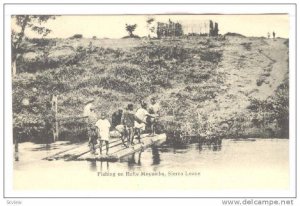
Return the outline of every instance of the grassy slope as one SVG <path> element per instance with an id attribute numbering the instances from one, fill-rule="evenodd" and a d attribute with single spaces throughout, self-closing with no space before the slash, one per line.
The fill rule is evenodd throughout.
<path id="1" fill-rule="evenodd" d="M 36 67 L 38 71 L 31 74 L 21 72 L 13 82 L 14 91 L 13 95 L 14 127 L 18 127 L 23 123 L 42 123 L 45 102 L 53 91 L 59 95 L 59 112 L 61 116 L 81 115 L 84 102 L 89 98 L 94 98 L 98 113 L 105 112 L 109 115 L 119 107 L 124 108 L 129 102 L 138 103 L 139 98 L 149 100 L 150 97 L 155 96 L 160 100 L 163 107 L 164 114 L 162 118 L 165 122 L 166 127 L 172 129 L 170 121 L 175 122 L 176 127 L 194 133 L 203 133 L 208 131 L 215 133 L 225 121 L 225 129 L 229 130 L 229 125 L 226 121 L 247 114 L 251 98 L 263 100 L 274 94 L 276 89 L 288 76 L 288 48 L 284 43 L 285 39 L 278 39 L 274 41 L 270 39 L 229 37 L 225 40 L 202 39 L 160 40 L 149 41 L 134 39 L 106 40 L 92 40 L 88 39 L 74 40 L 56 40 L 56 44 L 42 47 L 37 44 L 29 44 L 28 48 L 38 52 L 32 53 L 28 52 L 19 64 L 19 68 L 31 69 Z M 28 97 L 32 104 L 27 107 L 22 107 L 21 100 Z M 49 55 L 47 61 L 42 58 L 45 48 L 49 48 Z M 31 88 L 37 88 L 39 92 L 34 92 Z M 92 47 L 88 46 L 92 41 Z"/>
<path id="2" fill-rule="evenodd" d="M 248 108 L 253 98 L 262 101 L 266 101 L 273 96 L 274 96 L 279 85 L 283 84 L 288 78 L 288 47 L 285 45 L 286 39 L 276 39 L 275 41 L 272 39 L 250 38 L 231 38 L 224 47 L 222 62 L 219 65 L 217 70 L 218 74 L 224 78 L 224 82 L 222 86 L 225 90 L 218 95 L 214 100 L 215 106 L 210 113 L 210 118 L 219 117 L 230 119 L 239 116 L 244 116 L 246 119 L 246 129 L 253 126 L 250 121 L 254 118 L 249 112 Z M 258 128 L 262 131 L 264 129 Z"/>

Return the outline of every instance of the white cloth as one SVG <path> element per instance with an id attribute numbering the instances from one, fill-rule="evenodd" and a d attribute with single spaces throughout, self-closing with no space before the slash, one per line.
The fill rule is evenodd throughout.
<path id="1" fill-rule="evenodd" d="M 125 129 L 124 125 L 117 125 L 115 128 L 118 132 L 123 133 L 124 133 Z"/>
<path id="2" fill-rule="evenodd" d="M 136 121 L 134 123 L 134 127 L 142 130 L 145 130 L 146 124 L 145 124 L 147 117 L 149 114 L 147 110 L 143 108 L 139 108 L 135 114 L 135 115 L 138 119 L 142 121 L 141 123 L 140 123 Z"/>
<path id="3" fill-rule="evenodd" d="M 149 114 L 148 111 L 142 108 L 139 108 L 136 113 L 137 114 L 135 114 L 138 119 L 144 122 L 146 122 L 146 119 Z"/>
<path id="4" fill-rule="evenodd" d="M 106 119 L 102 120 L 104 119 L 100 119 L 96 122 L 95 126 L 98 128 L 100 140 L 102 140 L 109 141 L 110 135 L 110 134 L 109 130 L 111 126 L 110 122 Z"/>
<path id="5" fill-rule="evenodd" d="M 145 130 L 146 125 L 144 124 L 146 123 L 139 123 L 135 121 L 134 123 L 134 127 L 138 129 Z"/>

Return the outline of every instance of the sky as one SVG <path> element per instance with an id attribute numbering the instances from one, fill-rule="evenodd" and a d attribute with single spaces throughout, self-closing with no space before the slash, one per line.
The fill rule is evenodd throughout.
<path id="1" fill-rule="evenodd" d="M 278 37 L 288 38 L 289 34 L 289 19 L 288 15 L 282 14 L 248 15 L 184 15 L 186 14 L 178 15 L 168 15 L 164 14 L 164 15 L 91 15 L 72 16 L 72 15 L 59 16 L 54 20 L 50 20 L 44 25 L 53 31 L 46 37 L 53 38 L 67 38 L 75 34 L 82 34 L 85 38 L 90 38 L 94 36 L 98 38 L 119 38 L 128 35 L 125 29 L 125 24 L 137 24 L 137 27 L 134 33 L 136 35 L 143 36 L 147 36 L 149 32 L 148 31 L 146 22 L 147 18 L 152 17 L 157 21 L 162 22 L 166 22 L 170 19 L 175 22 L 179 22 L 183 25 L 184 33 L 194 32 L 198 33 L 203 30 L 203 22 L 210 20 L 219 23 L 219 33 L 224 34 L 228 32 L 234 32 L 242 34 L 246 36 L 267 36 L 268 32 L 272 33 L 274 31 Z M 25 33 L 29 37 L 38 37 L 37 34 L 29 30 Z M 12 21 L 12 28 L 16 30 L 15 25 Z"/>

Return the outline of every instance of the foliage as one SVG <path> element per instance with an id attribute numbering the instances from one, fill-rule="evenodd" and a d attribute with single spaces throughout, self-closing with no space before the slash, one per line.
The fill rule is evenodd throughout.
<path id="1" fill-rule="evenodd" d="M 13 15 L 12 18 L 13 22 L 15 22 L 16 26 L 21 31 L 17 31 L 14 29 L 12 29 L 11 37 L 12 55 L 12 62 L 16 62 L 18 57 L 18 54 L 21 55 L 23 50 L 22 46 L 22 42 L 24 41 L 25 36 L 25 32 L 27 28 L 43 36 L 43 37 L 48 35 L 51 31 L 51 30 L 41 25 L 46 22 L 50 19 L 55 19 L 55 16 L 51 15 Z M 12 66 L 13 75 L 17 74 L 16 73 L 16 68 L 15 63 L 13 63 Z"/>
<path id="2" fill-rule="evenodd" d="M 209 35 L 212 36 L 218 36 L 219 28 L 218 27 L 218 23 L 215 22 L 215 24 L 211 19 L 209 22 L 209 27 L 210 27 L 209 31 Z"/>
<path id="3" fill-rule="evenodd" d="M 134 36 L 133 33 L 137 27 L 137 24 L 131 24 L 133 25 L 127 24 L 125 26 L 126 31 L 128 32 L 130 37 L 133 37 Z"/>
<path id="4" fill-rule="evenodd" d="M 223 117 L 213 117 L 208 110 L 201 113 L 201 106 L 208 102 L 213 102 L 223 90 L 220 87 L 220 75 L 216 71 L 219 63 L 222 59 L 222 46 L 224 41 L 214 38 L 210 40 L 203 38 L 187 43 L 182 40 L 178 41 L 168 40 L 153 40 L 144 44 L 140 43 L 133 47 L 122 49 L 116 49 L 99 47 L 95 44 L 93 50 L 88 50 L 89 39 L 86 45 L 82 44 L 85 38 L 78 41 L 64 40 L 51 40 L 47 43 L 36 41 L 28 45 L 27 54 L 31 50 L 38 51 L 39 55 L 31 61 L 24 55 L 22 63 L 23 72 L 13 82 L 13 92 L 14 132 L 24 139 L 40 138 L 44 131 L 46 111 L 45 105 L 52 93 L 59 93 L 59 116 L 80 116 L 85 100 L 94 97 L 97 113 L 104 112 L 109 116 L 118 108 L 125 108 L 127 104 L 131 102 L 138 108 L 138 99 L 148 99 L 153 96 L 157 96 L 165 114 L 161 118 L 161 123 L 166 130 L 170 131 L 172 125 L 178 129 L 185 134 L 191 131 L 201 133 L 207 136 L 218 134 L 226 136 L 226 132 L 217 130 L 220 124 L 225 125 L 232 125 Z M 283 100 L 288 93 L 288 88 L 282 88 L 282 92 L 268 100 L 273 106 L 278 104 L 278 111 L 263 106 L 264 113 L 272 113 L 277 124 L 286 122 L 288 111 L 283 109 L 286 104 Z M 62 125 L 61 137 L 68 140 L 73 136 L 84 137 L 84 129 L 80 130 L 85 125 L 78 122 Z M 233 122 L 230 132 L 237 136 L 248 120 L 242 116 L 244 120 L 236 114 L 235 118 L 231 117 Z M 254 117 L 261 108 L 256 100 L 250 109 Z M 29 106 L 22 105 L 22 100 L 27 97 L 30 102 Z M 174 121 L 173 125 L 167 118 L 171 116 Z M 218 104 L 212 104 L 212 111 Z M 131 39 L 132 43 L 141 40 Z M 32 68 L 38 68 L 38 61 L 40 69 L 32 70 Z M 121 39 L 120 42 L 129 40 Z M 206 124 L 209 120 L 210 124 Z"/>
<path id="5" fill-rule="evenodd" d="M 224 36 L 231 36 L 236 37 L 245 38 L 245 36 L 241 34 L 232 32 L 226 32 L 228 33 L 224 34 Z"/>
<path id="6" fill-rule="evenodd" d="M 86 56 L 88 51 L 80 47 L 76 49 L 70 46 L 56 47 L 56 42 L 52 40 L 47 43 L 47 41 L 41 41 L 36 43 L 35 47 L 31 45 L 30 47 L 35 49 L 35 52 L 26 52 L 19 58 L 18 65 L 19 71 L 24 72 L 22 71 L 34 73 L 34 72 L 52 69 L 62 66 L 69 66 L 74 65 L 83 60 Z M 36 42 L 35 40 L 28 40 L 32 42 Z M 44 45 L 43 47 L 39 45 Z"/>
<path id="7" fill-rule="evenodd" d="M 155 18 L 151 17 L 148 17 L 146 21 L 147 25 L 147 29 L 149 30 L 149 36 L 150 38 L 151 34 L 154 34 L 155 30 L 155 26 L 152 24 L 155 22 Z"/>
<path id="8" fill-rule="evenodd" d="M 289 86 L 287 78 L 285 82 L 280 85 L 272 96 L 266 100 L 251 99 L 251 103 L 248 108 L 252 113 L 253 117 L 252 121 L 255 126 L 260 127 L 263 125 L 265 126 L 271 124 L 275 124 L 280 131 L 279 136 L 282 137 L 288 137 L 289 131 Z"/>
<path id="9" fill-rule="evenodd" d="M 69 38 L 72 39 L 79 39 L 83 38 L 83 35 L 81 34 L 74 34 L 74 35 Z"/>

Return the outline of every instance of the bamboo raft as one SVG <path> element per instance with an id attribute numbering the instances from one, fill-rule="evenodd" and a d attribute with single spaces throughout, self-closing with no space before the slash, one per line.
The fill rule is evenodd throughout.
<path id="1" fill-rule="evenodd" d="M 153 145 L 157 145 L 161 144 L 166 141 L 166 134 L 160 134 L 152 136 L 145 134 L 141 136 L 141 143 L 139 143 L 135 139 L 135 144 L 127 148 L 122 144 L 122 140 L 120 138 L 112 140 L 109 145 L 109 151 L 107 156 L 106 153 L 106 146 L 104 143 L 102 146 L 102 155 L 99 154 L 99 145 L 96 145 L 96 154 L 91 154 L 90 150 L 87 143 L 79 145 L 73 147 L 69 147 L 64 150 L 44 158 L 42 159 L 51 161 L 55 160 L 76 161 L 88 160 L 89 161 L 99 160 L 100 161 L 117 161 L 121 158 L 126 156 L 143 150 Z"/>

